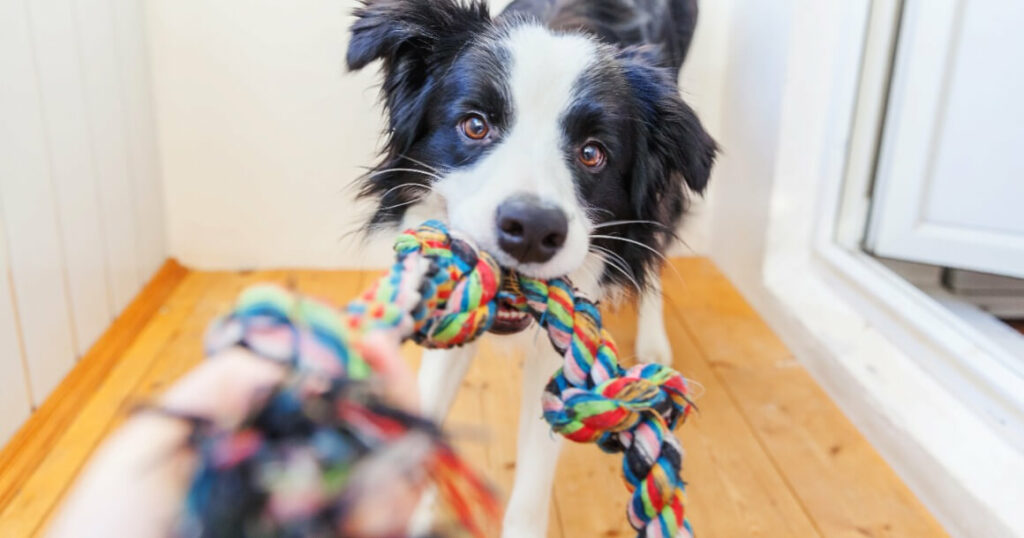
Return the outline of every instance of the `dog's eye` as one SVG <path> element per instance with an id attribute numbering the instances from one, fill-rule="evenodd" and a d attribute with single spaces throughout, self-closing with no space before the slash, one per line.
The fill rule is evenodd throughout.
<path id="1" fill-rule="evenodd" d="M 591 142 L 586 144 L 580 149 L 579 156 L 579 161 L 585 166 L 592 169 L 597 169 L 603 166 L 606 161 L 606 156 L 602 147 L 596 143 Z"/>
<path id="2" fill-rule="evenodd" d="M 462 120 L 461 125 L 461 129 L 464 135 L 473 140 L 482 140 L 490 133 L 490 127 L 485 118 L 478 114 L 471 114 Z"/>

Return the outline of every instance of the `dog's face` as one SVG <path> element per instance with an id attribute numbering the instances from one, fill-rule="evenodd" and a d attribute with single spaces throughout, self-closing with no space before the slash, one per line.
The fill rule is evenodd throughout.
<path id="1" fill-rule="evenodd" d="M 451 227 L 470 237 L 504 264 L 541 279 L 565 275 L 582 267 L 588 257 L 601 259 L 602 281 L 640 286 L 672 234 L 685 208 L 686 189 L 700 193 L 706 185 L 716 147 L 691 109 L 682 102 L 672 74 L 658 66 L 656 52 L 643 49 L 617 49 L 579 33 L 556 33 L 532 21 L 517 19 L 491 21 L 483 4 L 464 5 L 455 0 L 374 0 L 358 11 L 348 54 L 349 67 L 358 69 L 377 59 L 383 60 L 383 93 L 389 117 L 388 142 L 382 163 L 367 177 L 363 192 L 380 200 L 371 225 L 398 224 L 412 207 L 437 207 Z"/>

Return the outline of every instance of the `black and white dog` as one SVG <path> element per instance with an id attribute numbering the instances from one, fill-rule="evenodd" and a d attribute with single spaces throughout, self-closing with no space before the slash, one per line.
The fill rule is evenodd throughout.
<path id="1" fill-rule="evenodd" d="M 363 193 L 379 202 L 369 228 L 391 228 L 439 218 L 496 256 L 502 264 L 540 278 L 569 275 L 586 296 L 599 299 L 619 290 L 636 290 L 640 299 L 637 355 L 642 360 L 669 363 L 671 354 L 663 323 L 659 271 L 666 249 L 685 210 L 688 194 L 704 192 L 717 148 L 692 109 L 682 101 L 676 79 L 692 38 L 697 14 L 696 0 L 517 0 L 493 20 L 485 2 L 452 0 L 368 0 L 356 13 L 347 60 L 351 70 L 382 60 L 383 95 L 389 122 L 383 160 L 364 180 Z M 541 418 L 540 397 L 544 384 L 561 363 L 544 338 L 531 338 L 524 368 L 523 401 L 520 416 L 516 482 L 506 512 L 503 535 L 538 537 L 546 533 L 550 490 L 560 445 Z M 446 415 L 475 351 L 472 347 L 429 353 L 424 358 L 419 380 L 425 412 L 440 420 Z M 531 321 L 504 310 L 492 331 L 501 334 L 521 333 Z"/>

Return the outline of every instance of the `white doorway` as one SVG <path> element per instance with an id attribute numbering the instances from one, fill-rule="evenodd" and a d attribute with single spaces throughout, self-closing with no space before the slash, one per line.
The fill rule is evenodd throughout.
<path id="1" fill-rule="evenodd" d="M 1024 50 L 1024 4 L 990 0 L 907 0 L 904 5 L 876 176 L 871 218 L 866 244 L 870 251 L 884 257 L 1024 279 L 1024 100 L 1024 65 L 1013 52 Z"/>
<path id="2" fill-rule="evenodd" d="M 901 39 L 911 39 L 902 22 L 925 8 L 968 18 L 1000 9 L 1019 18 L 1021 10 L 993 0 L 974 2 L 943 0 L 877 0 L 825 2 L 793 1 L 791 14 L 775 33 L 788 38 L 783 82 L 760 78 L 761 86 L 751 85 L 749 74 L 776 57 L 759 53 L 775 42 L 770 35 L 755 47 L 747 45 L 752 31 L 764 24 L 738 9 L 733 25 L 739 46 L 754 58 L 734 56 L 736 76 L 724 80 L 722 143 L 726 149 L 713 208 L 715 237 L 711 255 L 761 312 L 809 370 L 955 536 L 1019 536 L 1024 530 L 1020 507 L 1024 497 L 1024 383 L 1020 358 L 965 318 L 970 317 L 928 293 L 881 262 L 868 222 L 885 212 L 877 192 L 885 188 L 881 172 L 904 157 L 918 166 L 917 180 L 935 175 L 926 168 L 934 157 L 926 151 L 890 150 L 891 164 L 883 156 L 899 111 L 889 97 L 895 95 Z M 963 216 L 935 206 L 921 196 L 905 196 L 891 211 L 914 215 L 901 226 L 889 225 L 894 237 L 918 232 L 915 221 L 934 222 L 991 235 L 1014 233 L 1013 224 L 993 226 L 983 209 Z M 937 280 L 946 267 L 964 267 L 992 271 L 979 254 L 970 265 L 916 255 L 909 247 L 886 252 L 904 260 L 927 261 Z M 998 187 L 1020 167 L 1013 154 L 977 193 Z M 931 118 L 911 117 L 910 126 L 951 124 L 935 118 L 937 108 L 960 98 L 932 101 Z M 780 100 L 762 100 L 757 108 L 744 106 L 749 96 L 770 93 L 781 88 Z M 945 59 L 962 47 L 963 28 L 956 39 L 933 56 Z M 993 59 L 1019 63 L 1020 47 L 1005 50 Z M 939 167 L 954 179 L 961 164 L 943 162 Z M 927 130 L 917 132 L 917 144 L 930 143 L 929 135 L 943 136 Z M 915 105 L 930 96 L 913 94 L 905 98 Z M 752 156 L 763 156 L 757 167 L 743 166 Z M 952 246 L 930 248 L 930 252 L 950 254 Z M 907 174 L 900 181 L 915 182 L 915 174 Z M 935 59 L 939 71 L 949 62 Z M 1008 119 L 1004 130 L 1012 132 L 1014 125 Z M 996 319 L 975 308 L 988 321 Z"/>
<path id="3" fill-rule="evenodd" d="M 1024 154 L 1024 103 L 1018 98 L 1024 91 L 1024 63 L 1014 60 L 1013 50 L 1024 50 L 1024 36 L 1018 31 L 1024 22 L 1024 5 L 987 0 L 968 2 L 960 0 L 906 0 L 894 21 L 896 36 L 889 69 L 891 74 L 878 141 L 870 204 L 870 215 L 864 245 L 867 251 L 881 258 L 884 264 L 991 336 L 1024 356 L 1024 341 L 1012 329 L 1024 316 Z M 1005 326 L 982 314 L 986 312 L 1008 321 Z"/>

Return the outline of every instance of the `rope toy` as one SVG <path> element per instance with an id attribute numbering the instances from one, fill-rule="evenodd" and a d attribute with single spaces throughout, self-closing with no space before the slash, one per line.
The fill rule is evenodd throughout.
<path id="1" fill-rule="evenodd" d="M 374 323 L 372 313 L 389 320 L 388 308 L 370 313 L 364 303 L 403 304 L 403 294 L 418 288 L 423 301 L 413 313 L 412 338 L 423 346 L 446 348 L 468 343 L 483 334 L 494 321 L 500 303 L 529 314 L 545 329 L 553 346 L 564 357 L 564 364 L 547 385 L 543 397 L 544 417 L 556 432 L 575 442 L 596 442 L 605 452 L 624 453 L 622 472 L 632 496 L 627 512 L 631 526 L 647 538 L 693 536 L 684 511 L 685 485 L 680 476 L 683 452 L 672 431 L 693 409 L 685 379 L 669 367 L 653 364 L 622 368 L 612 336 L 602 328 L 600 312 L 594 303 L 576 295 L 568 279 L 539 280 L 509 271 L 504 274 L 494 258 L 452 235 L 441 222 L 432 221 L 402 234 L 394 246 L 399 259 L 390 272 L 348 310 L 354 323 Z M 429 267 L 419 287 L 408 275 L 421 268 L 424 260 L 429 260 Z"/>
<path id="2" fill-rule="evenodd" d="M 545 388 L 543 402 L 544 417 L 556 432 L 576 442 L 596 442 L 604 451 L 624 453 L 622 472 L 632 496 L 626 513 L 639 538 L 692 538 L 692 531 L 684 513 L 685 485 L 681 478 L 682 450 L 672 431 L 693 409 L 684 377 L 670 368 L 652 364 L 623 368 L 612 337 L 602 328 L 600 312 L 594 303 L 576 295 L 568 279 L 537 280 L 501 268 L 491 256 L 450 233 L 442 223 L 432 221 L 400 235 L 395 246 L 397 260 L 390 271 L 347 307 L 343 316 L 319 307 L 299 306 L 310 309 L 298 320 L 289 315 L 297 306 L 285 303 L 270 290 L 259 288 L 246 294 L 233 315 L 215 325 L 212 349 L 238 344 L 304 371 L 326 372 L 331 386 L 346 387 L 344 380 L 367 380 L 373 371 L 360 356 L 357 344 L 371 334 L 385 334 L 397 340 L 409 339 L 431 348 L 449 348 L 469 343 L 484 334 L 493 324 L 501 306 L 531 315 L 546 332 L 555 349 L 564 357 L 564 363 Z M 480 503 L 488 515 L 495 513 L 481 485 L 447 449 L 437 450 L 446 455 L 448 480 L 439 484 L 454 505 L 464 527 L 476 533 L 480 528 L 470 512 L 472 503 Z M 201 500 L 222 481 L 238 477 L 215 472 L 219 444 L 232 442 L 237 434 L 221 432 L 197 443 L 215 445 L 202 453 L 204 465 L 193 484 L 193 498 Z M 308 390 L 300 383 L 282 389 L 258 417 L 248 425 L 259 432 L 268 420 L 287 431 L 291 420 L 274 422 L 280 408 L 295 409 L 296 395 Z M 249 448 L 250 454 L 228 459 L 236 466 L 255 455 L 265 455 L 265 465 L 280 465 L 281 455 Z M 345 467 L 395 439 L 379 434 L 360 455 L 350 455 Z M 396 421 L 404 430 L 430 431 L 438 448 L 437 433 L 405 415 Z M 314 421 L 314 431 L 345 429 L 345 416 L 333 416 L 326 423 Z M 399 416 L 376 400 L 361 405 L 372 414 L 392 418 Z M 343 503 L 325 501 L 314 507 L 336 518 Z M 192 502 L 192 520 L 207 524 L 213 509 L 203 511 Z M 337 403 L 336 392 L 320 392 L 329 403 Z M 290 525 L 282 528 L 303 535 L 303 526 Z M 259 491 L 256 499 L 273 498 L 273 492 Z M 453 483 L 451 476 L 464 477 L 461 488 Z M 257 508 L 266 516 L 266 502 Z M 334 485 L 335 498 L 343 487 Z M 331 468 L 320 460 L 320 470 Z"/>
<path id="3" fill-rule="evenodd" d="M 378 513 L 381 506 L 390 506 L 391 485 L 426 485 L 428 477 L 438 484 L 443 503 L 456 518 L 448 534 L 481 536 L 500 512 L 494 493 L 455 453 L 434 424 L 389 404 L 374 387 L 374 367 L 366 357 L 393 352 L 378 335 L 398 341 L 404 318 L 396 317 L 392 326 L 380 321 L 358 333 L 346 328 L 346 319 L 330 306 L 294 295 L 276 286 L 256 286 L 243 293 L 232 313 L 210 326 L 206 344 L 208 356 L 235 345 L 289 367 L 291 373 L 238 429 L 226 430 L 208 422 L 193 420 L 191 445 L 198 455 L 199 466 L 193 477 L 178 535 L 187 536 L 348 536 L 360 528 L 358 508 L 374 502 Z"/>

